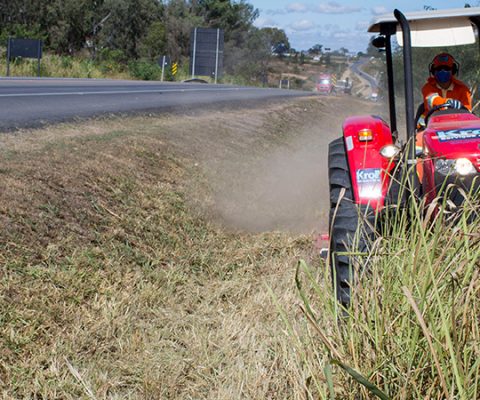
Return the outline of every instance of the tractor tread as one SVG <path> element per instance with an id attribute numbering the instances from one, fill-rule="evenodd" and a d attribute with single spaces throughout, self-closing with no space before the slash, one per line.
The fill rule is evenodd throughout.
<path id="1" fill-rule="evenodd" d="M 345 306 L 350 305 L 350 287 L 353 280 L 353 264 L 356 257 L 344 253 L 351 252 L 355 244 L 355 252 L 367 252 L 368 244 L 374 233 L 371 229 L 375 222 L 375 216 L 373 212 L 355 204 L 348 163 L 343 136 L 329 143 L 329 182 L 331 207 L 330 212 L 330 249 L 334 281 L 338 301 Z M 342 191 L 344 191 L 344 196 L 340 198 Z"/>

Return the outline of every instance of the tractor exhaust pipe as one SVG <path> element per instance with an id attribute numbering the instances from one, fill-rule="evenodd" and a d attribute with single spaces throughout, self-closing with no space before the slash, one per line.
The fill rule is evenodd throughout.
<path id="1" fill-rule="evenodd" d="M 397 9 L 396 8 L 393 13 L 399 23 L 402 30 L 403 42 L 404 83 L 405 87 L 406 120 L 407 138 L 408 142 L 407 161 L 410 181 L 414 196 L 418 191 L 419 184 L 415 166 L 416 160 L 415 134 L 414 107 L 413 84 L 412 52 L 410 26 L 404 14 Z"/>
<path id="2" fill-rule="evenodd" d="M 407 138 L 409 140 L 414 137 L 415 132 L 414 119 L 414 109 L 413 86 L 412 50 L 411 45 L 410 27 L 408 21 L 402 12 L 397 9 L 394 10 L 394 15 L 401 27 L 403 39 L 403 53 L 404 73 L 405 77 L 404 81 L 405 89 L 406 111 L 406 116 Z M 415 159 L 415 151 L 413 151 L 413 159 Z"/>

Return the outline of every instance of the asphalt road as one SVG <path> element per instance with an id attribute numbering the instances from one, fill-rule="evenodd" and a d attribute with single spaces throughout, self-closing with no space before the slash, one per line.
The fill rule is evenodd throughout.
<path id="1" fill-rule="evenodd" d="M 0 130 L 4 131 L 27 127 L 41 126 L 50 123 L 109 114 L 151 112 L 157 113 L 166 111 L 183 112 L 194 109 L 220 107 L 234 103 L 248 104 L 275 98 L 294 96 L 304 96 L 310 94 L 305 92 L 275 89 L 267 89 L 195 83 L 170 83 L 134 81 L 79 79 L 46 79 L 0 78 Z"/>
<path id="2" fill-rule="evenodd" d="M 371 87 L 372 92 L 377 91 L 378 84 L 375 78 L 361 70 L 360 67 L 368 62 L 368 59 L 364 58 L 352 64 L 351 67 L 352 71 L 366 80 L 367 80 Z"/>

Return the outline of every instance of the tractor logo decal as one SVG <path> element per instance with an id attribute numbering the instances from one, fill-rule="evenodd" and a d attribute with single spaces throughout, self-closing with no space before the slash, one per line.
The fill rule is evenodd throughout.
<path id="1" fill-rule="evenodd" d="M 357 180 L 358 184 L 363 184 L 380 183 L 381 181 L 381 169 L 375 168 L 371 168 L 369 169 L 363 169 L 357 170 L 356 175 Z"/>
<path id="2" fill-rule="evenodd" d="M 464 129 L 458 130 L 438 131 L 437 133 L 438 137 L 441 142 L 456 140 L 463 140 L 480 139 L 480 127 L 475 129 Z"/>
<path id="3" fill-rule="evenodd" d="M 377 168 L 372 168 L 368 169 L 363 169 L 357 170 L 356 175 L 358 186 L 358 193 L 361 198 L 376 199 L 380 198 L 382 195 L 381 169 Z"/>

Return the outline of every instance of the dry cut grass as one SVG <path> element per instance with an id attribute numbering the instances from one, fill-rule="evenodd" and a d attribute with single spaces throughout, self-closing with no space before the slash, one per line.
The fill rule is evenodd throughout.
<path id="1" fill-rule="evenodd" d="M 229 170 L 220 168 L 230 158 L 240 169 L 272 149 L 289 145 L 291 134 L 308 119 L 315 122 L 325 106 L 317 100 L 299 100 L 296 104 L 271 106 L 266 110 L 242 111 L 185 117 L 141 117 L 125 120 L 94 121 L 72 126 L 66 125 L 1 137 L 0 248 L 0 389 L 3 398 L 62 399 L 99 399 L 306 398 L 310 372 L 302 367 L 302 357 L 293 350 L 277 304 L 300 326 L 305 323 L 298 307 L 294 278 L 296 263 L 303 257 L 317 264 L 310 236 L 277 232 L 251 233 L 224 228 L 221 223 L 223 214 L 215 209 L 216 199 L 212 194 L 223 181 L 225 192 L 235 183 L 224 178 L 214 183 L 211 178 Z"/>

